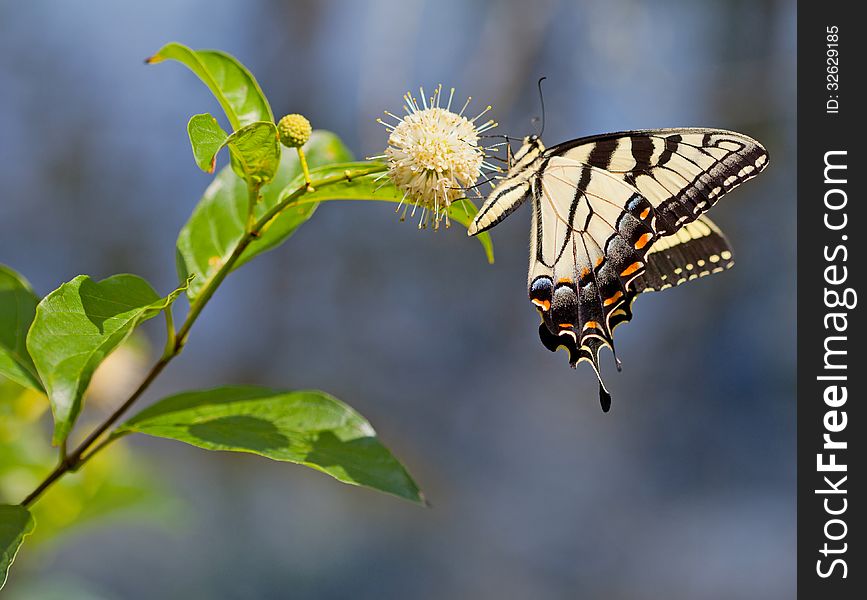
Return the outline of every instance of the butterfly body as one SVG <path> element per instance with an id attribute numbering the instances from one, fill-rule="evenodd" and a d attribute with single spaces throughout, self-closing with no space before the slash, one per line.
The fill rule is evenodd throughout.
<path id="1" fill-rule="evenodd" d="M 546 149 L 537 136 L 529 136 L 510 160 L 508 172 L 490 193 L 469 228 L 470 236 L 491 228 L 529 199 L 532 207 L 532 217 L 528 282 L 529 298 L 542 317 L 539 333 L 543 345 L 551 350 L 567 349 L 571 367 L 582 361 L 590 363 L 599 380 L 601 404 L 607 412 L 611 402 L 599 369 L 599 353 L 604 346 L 614 349 L 613 330 L 632 318 L 631 305 L 638 293 L 665 289 L 732 266 L 732 254 L 726 238 L 704 214 L 724 194 L 761 171 L 767 165 L 767 152 L 758 142 L 742 134 L 720 130 L 688 128 L 632 131 L 581 138 Z"/>

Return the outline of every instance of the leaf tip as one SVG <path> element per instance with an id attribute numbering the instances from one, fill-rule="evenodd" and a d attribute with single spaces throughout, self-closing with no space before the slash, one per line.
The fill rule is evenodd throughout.
<path id="1" fill-rule="evenodd" d="M 149 65 L 150 64 L 155 64 L 163 61 L 164 59 L 163 57 L 158 54 L 154 54 L 154 55 L 148 57 L 144 59 L 144 63 Z"/>

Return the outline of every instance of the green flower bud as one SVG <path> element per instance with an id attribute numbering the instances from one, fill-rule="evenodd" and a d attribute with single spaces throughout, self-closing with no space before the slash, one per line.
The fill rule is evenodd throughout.
<path id="1" fill-rule="evenodd" d="M 290 114 L 285 116 L 278 122 L 277 127 L 280 142 L 284 145 L 291 148 L 299 148 L 309 140 L 312 132 L 312 127 L 309 121 L 301 114 Z"/>

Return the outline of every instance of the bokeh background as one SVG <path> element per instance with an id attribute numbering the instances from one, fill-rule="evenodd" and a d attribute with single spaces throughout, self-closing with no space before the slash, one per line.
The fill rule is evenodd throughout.
<path id="1" fill-rule="evenodd" d="M 186 351 L 154 386 L 146 401 L 182 389 L 240 382 L 328 390 L 364 413 L 421 484 L 433 506 L 424 510 L 381 494 L 342 485 L 316 472 L 251 456 L 210 453 L 165 440 L 137 439 L 127 448 L 142 458 L 163 499 L 75 527 L 23 549 L 6 593 L 11 598 L 421 598 L 793 598 L 795 586 L 795 128 L 795 3 L 770 0 L 717 2 L 612 0 L 607 2 L 418 0 L 282 2 L 152 1 L 135 3 L 97 2 L 0 2 L 0 260 L 27 275 L 40 295 L 82 272 L 98 277 L 134 271 L 166 291 L 175 285 L 173 240 L 209 180 L 193 163 L 184 127 L 189 115 L 219 108 L 196 78 L 176 63 L 147 67 L 141 61 L 169 40 L 226 50 L 240 58 L 257 75 L 277 114 L 302 111 L 318 127 L 339 132 L 358 157 L 380 153 L 387 138 L 375 119 L 384 109 L 399 110 L 404 90 L 441 83 L 494 106 L 502 134 L 532 133 L 539 110 L 535 81 L 546 74 L 547 144 L 583 135 L 632 128 L 702 125 L 741 130 L 764 142 L 773 157 L 766 173 L 726 198 L 711 213 L 735 246 L 736 269 L 637 301 L 634 322 L 618 331 L 619 375 L 608 357 L 603 364 L 615 400 L 610 415 L 599 411 L 595 379 L 586 364 L 572 372 L 563 354 L 544 351 L 537 338 L 538 317 L 525 298 L 529 211 L 520 210 L 493 231 L 497 260 L 492 267 L 460 227 L 433 233 L 399 221 L 387 204 L 329 203 L 285 245 L 231 276 L 198 323 Z M 153 354 L 160 345 L 160 324 L 147 330 Z M 115 374 L 141 367 L 144 361 L 118 361 Z"/>

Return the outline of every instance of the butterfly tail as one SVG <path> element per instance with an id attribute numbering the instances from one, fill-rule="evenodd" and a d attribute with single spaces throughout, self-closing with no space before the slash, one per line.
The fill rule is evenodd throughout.
<path id="1" fill-rule="evenodd" d="M 601 407 L 604 412 L 609 412 L 612 398 L 606 387 L 602 378 L 599 363 L 599 355 L 603 347 L 614 348 L 611 344 L 595 337 L 585 339 L 584 344 L 579 351 L 580 356 L 578 362 L 585 361 L 590 363 L 598 380 L 599 386 L 599 395 Z"/>
<path id="2" fill-rule="evenodd" d="M 589 362 L 598 379 L 600 403 L 603 411 L 607 413 L 610 409 L 611 403 L 611 396 L 606 387 L 602 378 L 599 363 L 599 355 L 603 347 L 612 347 L 609 343 L 597 337 L 585 337 L 583 344 L 579 349 L 577 345 L 577 336 L 570 330 L 561 331 L 559 335 L 552 333 L 544 320 L 539 327 L 540 340 L 547 349 L 553 352 L 561 348 L 567 350 L 569 357 L 569 363 L 575 369 L 578 363 L 584 361 Z"/>

